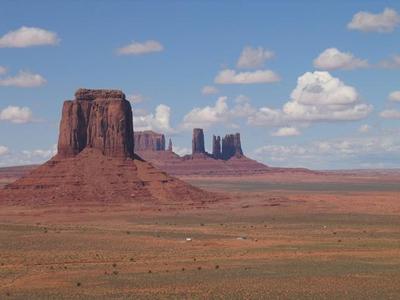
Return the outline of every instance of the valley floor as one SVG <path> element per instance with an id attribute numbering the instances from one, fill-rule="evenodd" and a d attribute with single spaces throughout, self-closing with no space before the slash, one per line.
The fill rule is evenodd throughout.
<path id="1" fill-rule="evenodd" d="M 183 210 L 178 207 L 160 207 L 149 204 L 106 207 L 86 204 L 61 207 L 0 206 L 0 299 L 271 299 L 396 299 L 400 293 L 400 181 L 371 180 L 322 183 L 313 181 L 275 183 L 262 179 L 246 178 L 240 179 L 187 178 L 190 182 L 201 187 L 229 195 L 227 199 L 209 206 Z"/>

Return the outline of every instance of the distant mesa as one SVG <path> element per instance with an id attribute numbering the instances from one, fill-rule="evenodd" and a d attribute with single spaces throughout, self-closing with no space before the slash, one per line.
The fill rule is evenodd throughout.
<path id="1" fill-rule="evenodd" d="M 160 134 L 150 130 L 146 131 L 142 131 L 136 132 L 134 134 L 134 148 L 135 152 L 138 151 L 147 151 L 145 150 L 154 151 L 165 151 L 165 138 L 164 134 Z M 170 142 L 171 144 L 171 139 Z"/>
<path id="2" fill-rule="evenodd" d="M 245 156 L 242 149 L 240 133 L 231 134 L 227 134 L 223 137 L 213 135 L 212 140 L 212 153 L 208 153 L 205 149 L 205 139 L 203 129 L 194 127 L 192 137 L 192 153 L 181 157 L 172 151 L 172 142 L 170 138 L 170 146 L 168 151 L 155 151 L 150 145 L 135 152 L 158 168 L 170 174 L 178 176 L 193 175 L 251 175 L 271 172 L 272 168 L 249 158 Z M 153 140 L 159 135 L 153 134 Z M 145 132 L 139 133 L 134 134 L 142 135 Z"/>
<path id="3" fill-rule="evenodd" d="M 134 153 L 134 139 L 138 142 L 137 147 L 168 153 L 165 149 L 165 136 L 150 132 L 134 136 L 132 121 L 132 111 L 130 103 L 126 99 L 124 93 L 118 90 L 103 90 L 79 89 L 75 94 L 75 99 L 65 101 L 63 105 L 58 145 L 58 154 L 28 174 L 0 190 L 0 202 L 25 205 L 30 204 L 37 205 L 59 203 L 79 205 L 87 204 L 105 205 L 127 203 L 156 203 L 190 205 L 203 205 L 217 200 L 215 194 L 198 189 L 157 169 Z"/>

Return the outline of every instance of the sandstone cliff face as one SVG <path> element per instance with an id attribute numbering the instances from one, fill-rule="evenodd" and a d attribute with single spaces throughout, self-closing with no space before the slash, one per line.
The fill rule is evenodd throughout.
<path id="1" fill-rule="evenodd" d="M 220 136 L 217 136 L 213 135 L 212 150 L 212 154 L 213 158 L 218 159 L 220 159 L 222 157 L 221 148 L 221 140 Z"/>
<path id="2" fill-rule="evenodd" d="M 237 133 L 235 134 L 227 134 L 222 140 L 222 159 L 227 160 L 233 157 L 234 157 L 238 158 L 243 157 L 243 152 L 241 147 L 240 134 L 241 133 Z"/>
<path id="3" fill-rule="evenodd" d="M 160 134 L 150 130 L 148 131 L 142 131 L 134 132 L 134 150 L 137 151 L 165 151 L 165 138 L 164 134 Z"/>
<path id="4" fill-rule="evenodd" d="M 173 151 L 172 141 L 171 138 L 169 138 L 168 151 L 171 152 Z"/>
<path id="5" fill-rule="evenodd" d="M 130 104 L 125 98 L 124 92 L 114 90 L 101 90 L 79 89 L 75 94 L 75 100 L 69 101 L 65 101 L 63 106 L 58 145 L 58 154 L 60 158 L 74 157 L 85 148 L 94 148 L 100 150 L 102 154 L 107 156 L 133 158 L 134 154 L 132 111 Z"/>
<path id="6" fill-rule="evenodd" d="M 193 129 L 192 146 L 192 153 L 193 155 L 197 153 L 205 154 L 204 137 L 203 129 L 198 128 L 194 128 L 196 129 Z"/>

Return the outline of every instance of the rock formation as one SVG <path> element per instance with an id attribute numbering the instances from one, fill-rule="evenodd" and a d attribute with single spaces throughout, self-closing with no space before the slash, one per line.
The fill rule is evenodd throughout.
<path id="1" fill-rule="evenodd" d="M 133 153 L 134 143 L 131 106 L 121 91 L 109 90 L 95 90 L 79 89 L 75 95 L 75 100 L 65 102 L 63 106 L 58 147 L 59 153 L 44 164 L 34 169 L 31 173 L 0 189 L 0 203 L 8 203 L 12 205 L 31 205 L 35 206 L 52 204 L 65 205 L 72 207 L 116 204 L 118 207 L 122 203 L 133 205 L 171 205 L 180 209 L 185 205 L 189 207 L 198 206 L 203 206 L 210 202 L 217 200 L 215 194 L 198 189 L 155 168 L 152 164 L 145 161 Z M 174 154 L 166 151 L 146 151 L 154 153 Z"/>
<path id="2" fill-rule="evenodd" d="M 196 129 L 193 129 L 192 146 L 192 155 L 197 154 L 205 154 L 204 136 L 203 129 L 198 128 L 194 128 Z"/>
<path id="3" fill-rule="evenodd" d="M 233 157 L 239 158 L 243 156 L 243 152 L 241 147 L 240 134 L 241 133 L 238 133 L 234 134 L 227 134 L 222 140 L 222 159 L 227 160 Z"/>
<path id="4" fill-rule="evenodd" d="M 135 152 L 138 151 L 165 151 L 165 138 L 164 134 L 160 134 L 150 130 L 146 131 L 140 131 L 134 132 L 134 148 Z"/>
<path id="5" fill-rule="evenodd" d="M 125 94 L 120 91 L 114 90 L 101 90 L 79 89 L 75 94 L 75 100 L 69 100 L 64 102 L 60 126 L 58 148 L 58 156 L 64 158 L 75 156 L 87 147 L 100 150 L 103 155 L 115 157 L 133 158 L 134 149 L 133 140 L 129 137 L 133 136 L 132 111 L 130 104 L 125 98 Z"/>
<path id="6" fill-rule="evenodd" d="M 172 152 L 173 150 L 172 142 L 171 138 L 169 138 L 168 149 L 169 152 Z"/>
<path id="7" fill-rule="evenodd" d="M 221 150 L 221 140 L 220 136 L 217 136 L 213 135 L 212 150 L 212 154 L 213 158 L 218 159 L 220 159 L 222 157 Z"/>

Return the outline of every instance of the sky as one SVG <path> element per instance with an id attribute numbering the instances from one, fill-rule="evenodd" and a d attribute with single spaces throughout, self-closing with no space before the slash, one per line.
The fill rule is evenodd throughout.
<path id="1" fill-rule="evenodd" d="M 213 134 L 241 133 L 242 147 L 246 155 L 272 166 L 320 169 L 400 168 L 400 1 L 274 1 L 1 1 L 0 10 L 0 167 L 44 162 L 55 154 L 62 104 L 64 100 L 73 98 L 78 87 L 122 89 L 133 106 L 134 130 L 154 130 L 172 138 L 174 149 L 178 154 L 190 153 L 192 128 L 204 128 L 206 147 L 210 152 Z"/>

